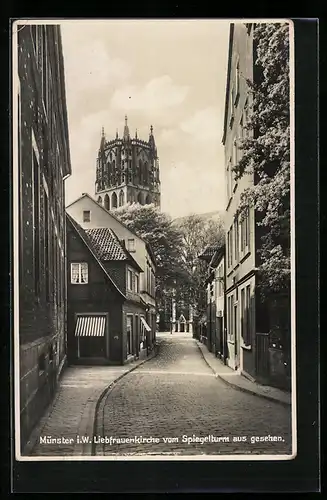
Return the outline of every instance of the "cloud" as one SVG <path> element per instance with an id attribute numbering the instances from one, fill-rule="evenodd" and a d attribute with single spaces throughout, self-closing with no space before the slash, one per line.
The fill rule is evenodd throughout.
<path id="1" fill-rule="evenodd" d="M 132 69 L 131 65 L 124 60 L 119 58 L 111 57 L 107 51 L 104 43 L 99 40 L 88 40 L 87 43 L 81 43 L 73 48 L 71 52 L 66 47 L 65 56 L 65 70 L 68 82 L 72 82 L 75 88 L 71 89 L 75 94 L 90 89 L 96 91 L 103 88 L 126 80 L 131 75 Z"/>
<path id="2" fill-rule="evenodd" d="M 204 142 L 209 141 L 215 140 L 219 140 L 222 134 L 222 125 L 221 120 L 219 116 L 219 111 L 212 107 L 208 107 L 194 113 L 190 118 L 181 122 L 180 127 L 183 131 L 191 135 L 196 139 Z"/>
<path id="3" fill-rule="evenodd" d="M 138 87 L 134 85 L 126 86 L 117 90 L 113 95 L 111 102 L 111 107 L 115 109 L 153 111 L 175 107 L 183 103 L 187 95 L 189 88 L 185 86 L 174 85 L 173 80 L 167 75 L 151 79 L 144 87 Z"/>

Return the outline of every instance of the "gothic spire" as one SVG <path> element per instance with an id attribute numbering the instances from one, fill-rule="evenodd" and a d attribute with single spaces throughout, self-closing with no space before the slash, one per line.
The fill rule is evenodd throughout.
<path id="1" fill-rule="evenodd" d="M 104 148 L 105 142 L 105 136 L 104 127 L 102 127 L 101 136 L 100 146 L 100 150 L 102 150 Z"/>
<path id="2" fill-rule="evenodd" d="M 135 136 L 136 140 L 138 137 L 137 130 L 136 128 Z"/>
<path id="3" fill-rule="evenodd" d="M 153 127 L 151 124 L 150 128 L 149 143 L 151 147 L 155 150 L 155 142 L 153 134 Z"/>
<path id="4" fill-rule="evenodd" d="M 127 114 L 125 117 L 124 135 L 124 139 L 128 139 L 130 137 L 128 124 L 127 123 Z"/>

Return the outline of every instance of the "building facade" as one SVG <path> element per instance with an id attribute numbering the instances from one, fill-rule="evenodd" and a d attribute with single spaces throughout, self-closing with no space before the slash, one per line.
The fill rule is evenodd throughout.
<path id="1" fill-rule="evenodd" d="M 218 357 L 225 361 L 226 357 L 226 338 L 224 314 L 225 310 L 225 244 L 221 247 L 209 246 L 198 257 L 207 264 L 206 276 L 204 281 L 205 291 L 206 312 L 202 319 L 201 323 L 200 340 L 205 343 L 209 351 L 214 353 Z"/>
<path id="2" fill-rule="evenodd" d="M 140 275 L 143 271 L 111 228 L 98 228 L 84 230 L 74 219 L 67 215 L 67 262 L 68 284 L 68 359 L 70 364 L 124 364 L 129 361 L 145 357 L 152 347 L 152 340 L 149 327 L 145 320 L 146 306 L 140 295 Z"/>
<path id="3" fill-rule="evenodd" d="M 96 170 L 95 195 L 98 202 L 103 205 L 108 210 L 112 210 L 127 203 L 139 203 L 143 205 L 153 203 L 160 208 L 160 191 L 159 160 L 153 132 L 153 127 L 151 125 L 149 139 L 150 140 L 146 141 L 139 139 L 136 132 L 135 137 L 131 138 L 126 116 L 123 137 L 119 139 L 117 130 L 116 138 L 107 141 L 103 130 L 98 154 Z"/>
<path id="4" fill-rule="evenodd" d="M 256 315 L 255 292 L 256 278 L 255 274 L 256 262 L 256 228 L 254 211 L 250 210 L 244 220 L 239 220 L 236 215 L 240 200 L 241 193 L 253 184 L 254 176 L 249 174 L 236 181 L 232 169 L 238 162 L 242 153 L 237 144 L 238 139 L 242 138 L 247 133 L 245 128 L 249 117 L 249 110 L 252 104 L 247 79 L 253 81 L 253 34 L 252 25 L 239 23 L 231 25 L 230 33 L 224 131 L 223 143 L 225 148 L 226 202 L 226 214 L 225 218 L 226 240 L 226 319 L 228 354 L 227 358 L 229 366 L 253 377 L 256 373 L 255 356 L 256 325 L 255 320 Z"/>
<path id="5" fill-rule="evenodd" d="M 54 394 L 58 379 L 66 360 L 66 240 L 64 194 L 65 190 L 64 181 L 71 174 L 62 47 L 59 25 L 25 25 L 18 28 L 18 86 L 17 91 L 18 129 L 18 216 L 19 264 L 19 321 L 20 397 L 21 439 L 22 452 L 32 430 L 39 420 Z"/>
<path id="6" fill-rule="evenodd" d="M 242 156 L 242 151 L 238 146 L 238 141 L 253 134 L 252 130 L 246 128 L 249 121 L 252 104 L 252 94 L 247 82 L 260 83 L 260 74 L 256 64 L 256 45 L 253 38 L 254 24 L 235 23 L 230 25 L 230 33 L 223 140 L 225 151 L 226 208 L 225 220 L 226 240 L 226 292 L 227 362 L 232 368 L 257 381 L 273 385 L 287 382 L 284 354 L 277 349 L 271 334 L 272 327 L 280 328 L 283 321 L 286 325 L 287 320 L 282 318 L 281 311 L 287 315 L 287 307 L 279 308 L 274 306 L 277 301 L 280 305 L 281 300 L 276 301 L 272 296 L 263 302 L 258 291 L 258 277 L 257 270 L 260 264 L 258 249 L 260 248 L 262 231 L 258 225 L 259 219 L 253 208 L 249 209 L 245 217 L 237 217 L 241 194 L 258 180 L 254 173 L 248 173 L 236 181 L 232 168 L 237 165 Z"/>
<path id="7" fill-rule="evenodd" d="M 87 194 L 83 194 L 82 196 L 72 203 L 66 208 L 67 213 L 85 230 L 100 228 L 111 228 L 123 243 L 143 271 L 140 275 L 140 293 L 142 300 L 146 305 L 145 320 L 151 329 L 151 346 L 154 342 L 156 333 L 156 303 L 155 294 L 156 262 L 151 247 L 141 238 L 125 226 L 113 213 L 107 210 L 100 204 Z"/>

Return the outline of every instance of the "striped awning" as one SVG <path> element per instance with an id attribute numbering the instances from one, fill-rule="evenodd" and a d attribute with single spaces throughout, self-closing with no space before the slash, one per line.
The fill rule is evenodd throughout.
<path id="1" fill-rule="evenodd" d="M 103 337 L 105 332 L 106 322 L 106 315 L 82 315 L 77 317 L 76 325 L 75 330 L 75 336 L 84 337 Z"/>
<path id="2" fill-rule="evenodd" d="M 143 317 L 140 318 L 140 319 L 146 330 L 146 331 L 150 332 L 151 330 L 151 328 Z"/>

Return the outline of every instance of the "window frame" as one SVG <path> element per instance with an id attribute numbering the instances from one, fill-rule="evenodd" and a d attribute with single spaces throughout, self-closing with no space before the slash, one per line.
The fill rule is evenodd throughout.
<path id="1" fill-rule="evenodd" d="M 83 223 L 86 223 L 91 222 L 91 210 L 83 210 Z M 89 218 L 88 216 L 88 220 L 87 221 L 85 216 L 88 212 Z"/>
<path id="2" fill-rule="evenodd" d="M 136 294 L 137 292 L 137 295 L 140 291 L 140 283 L 139 274 L 135 273 L 134 276 L 134 290 Z"/>
<path id="3" fill-rule="evenodd" d="M 129 292 L 133 292 L 133 273 L 132 269 L 128 268 L 127 271 L 127 289 Z"/>
<path id="4" fill-rule="evenodd" d="M 135 239 L 133 238 L 128 238 L 127 241 L 127 249 L 130 253 L 134 253 L 136 251 L 135 248 Z M 129 243 L 133 242 L 132 243 L 132 244 Z"/>
<path id="5" fill-rule="evenodd" d="M 70 284 L 75 285 L 87 285 L 89 282 L 89 265 L 87 261 L 71 261 L 70 264 Z M 79 281 L 77 282 L 73 281 L 73 266 L 78 266 L 76 265 L 80 266 L 78 267 L 78 271 Z M 82 276 L 82 267 L 83 263 L 86 267 L 86 281 L 82 282 L 81 280 Z"/>

